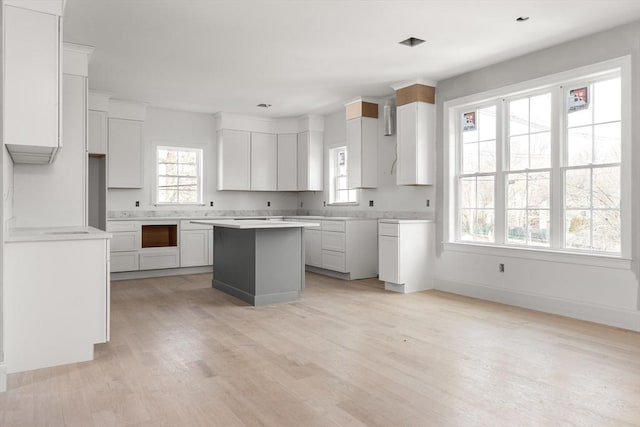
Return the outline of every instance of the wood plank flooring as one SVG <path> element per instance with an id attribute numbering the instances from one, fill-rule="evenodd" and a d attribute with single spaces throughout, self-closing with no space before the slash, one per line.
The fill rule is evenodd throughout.
<path id="1" fill-rule="evenodd" d="M 0 426 L 463 426 L 640 426 L 640 334 L 555 316 L 433 291 L 406 295 L 385 292 L 377 280 L 346 282 L 308 273 L 307 286 L 299 302 L 254 308 L 211 288 L 209 274 L 113 282 L 112 288 L 112 342 L 96 347 L 95 361 L 9 375 L 7 392 L 0 395 Z"/>

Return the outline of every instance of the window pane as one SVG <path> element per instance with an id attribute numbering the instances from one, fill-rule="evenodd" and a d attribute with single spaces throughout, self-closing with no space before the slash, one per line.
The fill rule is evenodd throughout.
<path id="1" fill-rule="evenodd" d="M 593 104 L 590 99 L 588 104 L 582 109 L 567 112 L 567 123 L 569 128 L 591 124 L 592 124 L 593 110 Z M 570 103 L 570 90 L 566 91 L 567 98 L 567 102 Z M 588 95 L 591 96 L 592 94 L 591 87 L 588 87 Z M 578 88 L 571 88 L 574 89 L 580 89 Z"/>
<path id="2" fill-rule="evenodd" d="M 519 100 L 509 102 L 510 119 L 509 124 L 510 135 L 521 135 L 529 132 L 529 98 L 525 98 Z"/>
<path id="3" fill-rule="evenodd" d="M 481 109 L 478 111 L 479 119 L 478 127 L 479 127 L 479 141 L 496 140 L 496 107 L 492 106 L 487 108 Z"/>
<path id="4" fill-rule="evenodd" d="M 598 82 L 594 84 L 594 101 L 595 103 L 594 118 L 595 123 L 600 123 L 621 120 L 621 81 L 619 77 L 614 79 Z"/>
<path id="5" fill-rule="evenodd" d="M 180 202 L 185 203 L 196 203 L 197 201 L 197 195 L 196 191 L 191 191 L 182 189 L 180 192 L 179 196 L 180 198 Z"/>
<path id="6" fill-rule="evenodd" d="M 467 241 L 474 241 L 473 231 L 473 227 L 475 226 L 475 209 L 460 209 L 460 239 Z"/>
<path id="7" fill-rule="evenodd" d="M 158 202 L 161 203 L 177 203 L 178 199 L 177 198 L 177 189 L 175 188 L 170 188 L 166 189 L 160 189 L 158 192 Z"/>
<path id="8" fill-rule="evenodd" d="M 477 208 L 485 208 L 494 209 L 494 199 L 495 195 L 494 188 L 494 177 L 478 177 L 477 184 Z"/>
<path id="9" fill-rule="evenodd" d="M 551 166 L 550 133 L 548 132 L 542 132 L 544 133 L 532 134 L 530 137 L 530 169 L 536 169 L 548 168 Z"/>
<path id="10" fill-rule="evenodd" d="M 591 178 L 589 169 L 579 169 L 577 170 L 567 170 L 565 176 L 565 206 L 568 208 L 591 208 Z"/>
<path id="11" fill-rule="evenodd" d="M 158 167 L 158 174 L 161 175 L 172 175 L 174 176 L 178 174 L 178 169 L 176 164 L 159 164 Z"/>
<path id="12" fill-rule="evenodd" d="M 529 167 L 528 161 L 529 157 L 529 146 L 528 135 L 512 137 L 510 139 L 509 151 L 510 165 L 510 170 L 523 170 Z"/>
<path id="13" fill-rule="evenodd" d="M 478 141 L 478 129 L 474 130 L 463 131 L 462 135 L 463 137 L 463 142 L 464 144 Z"/>
<path id="14" fill-rule="evenodd" d="M 593 240 L 592 244 L 594 250 L 613 252 L 620 252 L 621 244 L 620 240 L 621 236 L 620 229 L 620 210 L 595 210 L 593 213 Z"/>
<path id="15" fill-rule="evenodd" d="M 530 98 L 530 132 L 546 131 L 550 130 L 551 120 L 551 93 L 547 93 L 542 95 L 536 96 Z"/>
<path id="16" fill-rule="evenodd" d="M 566 247 L 570 248 L 585 249 L 590 248 L 590 229 L 591 225 L 590 216 L 590 211 L 586 210 L 566 210 Z"/>
<path id="17" fill-rule="evenodd" d="M 549 210 L 528 210 L 528 226 L 529 244 L 539 246 L 549 246 L 549 239 L 550 217 Z"/>
<path id="18" fill-rule="evenodd" d="M 495 172 L 496 168 L 495 144 L 495 140 L 491 141 L 480 142 L 479 145 L 480 152 L 479 153 L 479 172 Z"/>
<path id="19" fill-rule="evenodd" d="M 507 241 L 511 243 L 518 243 L 525 244 L 527 231 L 526 232 L 527 216 L 527 210 L 508 210 L 507 215 Z"/>
<path id="20" fill-rule="evenodd" d="M 461 208 L 476 208 L 476 178 L 461 178 Z"/>
<path id="21" fill-rule="evenodd" d="M 568 130 L 568 166 L 583 165 L 592 163 L 592 126 L 586 126 Z"/>
<path id="22" fill-rule="evenodd" d="M 160 177 L 162 176 L 158 177 L 158 186 L 161 187 L 174 186 L 174 187 L 178 185 L 178 178 L 170 177 Z"/>
<path id="23" fill-rule="evenodd" d="M 527 207 L 526 175 L 527 174 L 508 174 L 507 188 L 508 198 L 507 205 L 509 209 L 516 208 L 521 208 L 523 209 Z"/>
<path id="24" fill-rule="evenodd" d="M 612 208 L 616 209 L 620 207 L 620 167 L 612 167 L 610 168 L 597 168 L 593 170 L 593 208 Z"/>
<path id="25" fill-rule="evenodd" d="M 621 139 L 620 122 L 613 123 L 594 126 L 594 151 L 595 149 L 593 162 L 594 164 L 613 163 L 617 163 L 621 161 Z"/>
<path id="26" fill-rule="evenodd" d="M 181 151 L 178 156 L 180 164 L 181 163 L 190 163 L 195 164 L 196 162 L 196 154 L 195 152 Z"/>
<path id="27" fill-rule="evenodd" d="M 468 143 L 463 145 L 463 173 L 476 173 L 478 170 L 478 143 Z"/>
<path id="28" fill-rule="evenodd" d="M 495 226 L 494 211 L 492 210 L 478 210 L 476 214 L 476 221 L 475 234 L 476 240 L 488 242 L 493 241 L 494 227 Z"/>
<path id="29" fill-rule="evenodd" d="M 528 201 L 527 208 L 549 208 L 550 204 L 549 202 L 550 198 L 550 181 L 548 172 L 542 173 L 532 173 L 528 174 Z"/>
<path id="30" fill-rule="evenodd" d="M 348 187 L 348 180 L 346 176 L 341 176 L 337 178 L 337 190 L 346 190 Z"/>
<path id="31" fill-rule="evenodd" d="M 165 149 L 158 149 L 158 162 L 166 162 L 170 161 L 168 158 L 169 151 Z"/>
<path id="32" fill-rule="evenodd" d="M 178 173 L 182 176 L 197 176 L 197 169 L 196 165 L 184 164 L 179 164 Z"/>

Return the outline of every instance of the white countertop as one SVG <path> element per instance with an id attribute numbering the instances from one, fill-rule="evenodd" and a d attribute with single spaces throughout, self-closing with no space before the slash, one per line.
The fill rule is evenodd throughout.
<path id="1" fill-rule="evenodd" d="M 381 223 L 401 224 L 410 223 L 430 223 L 434 222 L 433 220 L 417 219 L 392 219 L 386 218 L 384 219 L 379 219 L 378 222 Z"/>
<path id="2" fill-rule="evenodd" d="M 35 228 L 29 227 L 19 227 L 9 229 L 5 241 L 9 243 L 14 242 L 47 241 L 82 240 L 104 239 L 108 239 L 112 238 L 112 234 L 93 227 L 39 227 Z"/>
<path id="3" fill-rule="evenodd" d="M 305 220 L 334 221 L 376 221 L 376 218 L 352 217 L 327 216 L 286 216 L 283 218 L 287 219 L 289 218 Z"/>
<path id="4" fill-rule="evenodd" d="M 191 223 L 209 225 L 219 227 L 242 229 L 257 229 L 280 228 L 293 228 L 314 227 L 318 227 L 320 224 L 297 222 L 291 221 L 257 220 L 242 220 L 229 219 L 225 220 L 192 220 Z"/>

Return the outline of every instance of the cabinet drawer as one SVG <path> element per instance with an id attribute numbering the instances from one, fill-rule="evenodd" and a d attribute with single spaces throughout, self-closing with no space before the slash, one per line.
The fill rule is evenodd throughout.
<path id="1" fill-rule="evenodd" d="M 111 252 L 133 251 L 140 249 L 140 243 L 139 239 L 140 233 L 137 231 L 129 231 L 125 232 L 114 232 L 111 241 Z"/>
<path id="2" fill-rule="evenodd" d="M 136 231 L 140 230 L 140 223 L 136 221 L 107 221 L 107 231 L 109 232 L 132 231 Z"/>
<path id="3" fill-rule="evenodd" d="M 119 252 L 117 253 L 112 253 L 110 263 L 110 271 L 112 272 L 135 271 L 139 270 L 139 258 L 137 252 Z"/>
<path id="4" fill-rule="evenodd" d="M 399 224 L 385 223 L 379 223 L 378 226 L 378 235 L 381 236 L 398 236 L 399 234 Z"/>
<path id="5" fill-rule="evenodd" d="M 139 254 L 140 270 L 146 270 L 170 268 L 175 268 L 179 267 L 179 255 L 177 249 L 171 250 L 153 250 Z"/>
<path id="6" fill-rule="evenodd" d="M 335 221 L 321 221 L 321 226 L 323 231 L 345 232 L 345 221 L 341 221 L 337 220 Z"/>
<path id="7" fill-rule="evenodd" d="M 323 250 L 322 253 L 322 268 L 335 271 L 346 273 L 346 258 L 344 252 L 338 252 Z"/>
<path id="8" fill-rule="evenodd" d="M 322 249 L 327 250 L 340 252 L 344 252 L 346 247 L 345 242 L 345 233 L 341 232 L 336 232 L 322 231 Z"/>

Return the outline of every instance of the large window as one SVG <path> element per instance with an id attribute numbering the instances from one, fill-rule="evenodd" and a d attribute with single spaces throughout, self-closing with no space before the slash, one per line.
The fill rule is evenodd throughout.
<path id="1" fill-rule="evenodd" d="M 598 71 L 575 78 L 565 75 L 557 81 L 546 85 L 535 82 L 528 91 L 522 84 L 512 92 L 494 94 L 477 102 L 447 107 L 449 114 L 450 144 L 455 142 L 451 165 L 456 171 L 449 194 L 453 201 L 451 219 L 454 223 L 449 240 L 519 247 L 532 247 L 622 255 L 625 224 L 621 201 L 625 199 L 623 172 L 626 166 L 625 148 L 628 142 L 623 130 L 628 112 L 623 97 L 622 66 L 611 69 Z"/>
<path id="2" fill-rule="evenodd" d="M 156 200 L 157 204 L 202 204 L 202 149 L 198 149 L 177 147 L 168 147 L 158 146 L 156 150 L 157 152 L 157 167 Z"/>
<path id="3" fill-rule="evenodd" d="M 357 193 L 355 189 L 349 189 L 347 185 L 348 180 L 347 176 L 348 166 L 348 159 L 346 146 L 329 149 L 330 163 L 330 195 L 329 199 L 330 204 L 353 204 L 357 203 Z"/>

